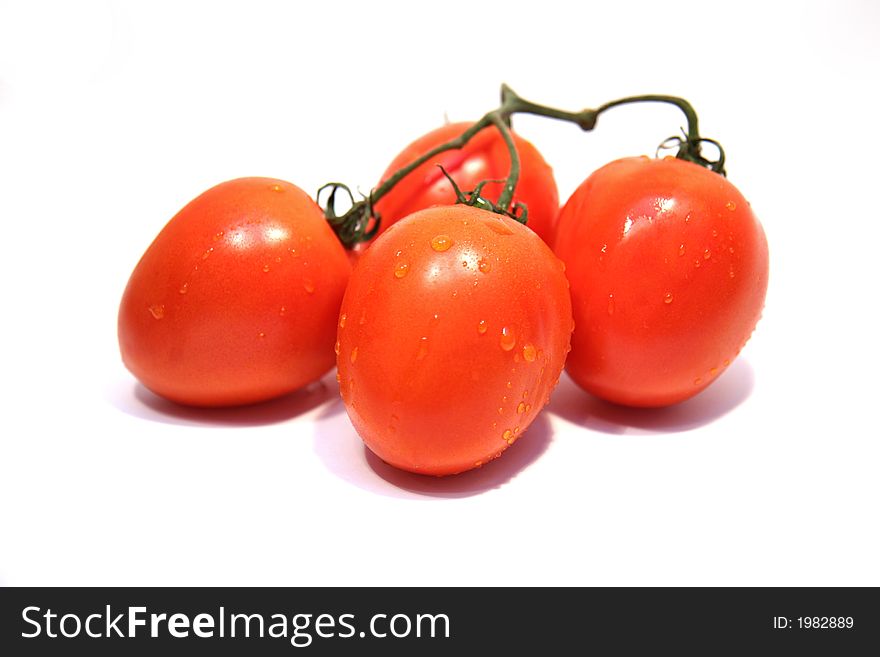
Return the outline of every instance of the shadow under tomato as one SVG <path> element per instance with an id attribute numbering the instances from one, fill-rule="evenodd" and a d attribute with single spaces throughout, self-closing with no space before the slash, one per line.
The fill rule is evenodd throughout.
<path id="1" fill-rule="evenodd" d="M 155 394 L 139 383 L 134 383 L 130 392 L 110 395 L 110 402 L 120 410 L 130 415 L 146 420 L 170 424 L 195 425 L 259 426 L 280 423 L 297 417 L 309 412 L 331 400 L 339 394 L 333 373 L 297 391 L 269 401 L 239 407 L 207 408 L 193 407 L 177 404 Z"/>
<path id="2" fill-rule="evenodd" d="M 391 497 L 404 498 L 458 498 L 478 495 L 507 484 L 545 452 L 552 440 L 552 426 L 543 414 L 536 419 L 519 440 L 500 457 L 479 468 L 456 475 L 441 477 L 426 476 L 403 471 L 385 463 L 365 446 L 344 414 L 333 413 L 320 422 L 315 435 L 314 450 L 329 470 L 339 477 L 364 490 Z M 342 401 L 334 402 L 342 407 Z"/>
<path id="3" fill-rule="evenodd" d="M 672 406 L 661 408 L 632 408 L 607 402 L 585 392 L 566 375 L 562 377 L 547 410 L 570 422 L 599 432 L 615 434 L 634 433 L 672 433 L 690 431 L 712 423 L 736 408 L 750 396 L 754 386 L 754 373 L 748 362 L 741 358 L 733 362 L 715 382 L 693 398 Z"/>

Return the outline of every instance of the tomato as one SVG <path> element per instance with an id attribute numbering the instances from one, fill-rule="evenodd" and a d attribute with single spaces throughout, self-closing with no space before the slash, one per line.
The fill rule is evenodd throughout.
<path id="1" fill-rule="evenodd" d="M 265 400 L 296 390 L 332 369 L 336 319 L 350 270 L 348 258 L 314 201 L 303 191 L 288 182 L 266 178 L 244 178 L 218 184 L 189 203 L 165 226 L 137 264 L 121 300 L 117 331 L 124 364 L 149 390 L 178 403 L 203 406 L 241 405 Z"/>
<path id="2" fill-rule="evenodd" d="M 563 368 L 572 326 L 570 298 L 562 264 L 536 234 L 510 218 L 463 205 L 439 206 L 415 213 L 390 227 L 361 257 L 346 291 L 338 324 L 337 362 L 341 393 L 351 421 L 368 447 L 387 463 L 408 471 L 437 475 L 453 474 L 477 467 L 498 456 L 520 437 L 546 402 Z"/>
<path id="3" fill-rule="evenodd" d="M 661 406 L 683 401 L 707 387 L 734 359 L 749 338 L 762 312 L 768 281 L 768 249 L 764 232 L 745 197 L 725 178 L 696 164 L 672 158 L 656 160 L 644 157 L 621 159 L 602 167 L 585 180 L 567 202 L 560 214 L 555 245 L 556 254 L 566 263 L 571 289 L 575 328 L 567 369 L 573 380 L 590 393 L 610 401 L 633 406 Z"/>
<path id="4" fill-rule="evenodd" d="M 445 152 L 419 167 L 403 179 L 385 196 L 376 203 L 375 209 L 381 216 L 379 231 L 383 231 L 404 217 L 416 211 L 436 205 L 447 205 L 456 202 L 455 192 L 437 164 L 441 164 L 463 191 L 472 191 L 479 182 L 489 179 L 505 179 L 509 173 L 510 159 L 508 149 L 498 129 L 492 125 L 476 134 L 462 149 Z M 558 192 L 551 168 L 533 145 L 513 132 L 513 136 L 521 164 L 521 175 L 515 191 L 514 201 L 526 204 L 528 208 L 527 225 L 549 243 L 559 208 Z M 404 149 L 392 162 L 382 177 L 382 181 L 435 147 L 457 137 L 473 124 L 464 122 L 445 125 L 419 138 Z M 496 202 L 503 188 L 502 183 L 490 183 L 483 188 L 481 196 Z"/>

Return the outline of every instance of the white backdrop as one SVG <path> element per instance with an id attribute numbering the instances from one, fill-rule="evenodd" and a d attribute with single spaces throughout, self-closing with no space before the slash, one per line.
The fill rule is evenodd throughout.
<path id="1" fill-rule="evenodd" d="M 2 436 L 0 440 L 0 584 L 219 585 L 459 584 L 468 585 L 880 585 L 877 395 L 878 103 L 880 4 L 872 2 L 475 2 L 64 2 L 0 0 L 0 235 Z M 662 411 L 627 411 L 594 402 L 564 377 L 547 411 L 504 458 L 476 472 L 438 481 L 395 472 L 365 453 L 338 399 L 333 374 L 301 394 L 255 408 L 211 413 L 171 408 L 142 390 L 120 363 L 115 331 L 118 302 L 130 272 L 152 238 L 183 204 L 218 181 L 245 175 L 282 177 L 313 193 L 321 183 L 337 179 L 368 190 L 402 146 L 445 120 L 474 119 L 494 107 L 502 80 L 527 98 L 574 110 L 638 92 L 686 96 L 700 113 L 702 133 L 725 143 L 729 174 L 764 222 L 771 250 L 770 287 L 764 316 L 743 355 L 711 389 L 686 404 Z M 554 165 L 562 199 L 593 169 L 619 156 L 648 153 L 683 122 L 674 108 L 640 106 L 604 115 L 595 134 L 525 116 L 514 123 Z"/>

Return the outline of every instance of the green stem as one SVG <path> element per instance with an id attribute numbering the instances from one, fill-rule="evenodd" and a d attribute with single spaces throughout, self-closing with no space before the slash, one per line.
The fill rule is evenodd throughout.
<path id="1" fill-rule="evenodd" d="M 380 217 L 374 214 L 374 204 L 390 192 L 398 182 L 420 166 L 443 152 L 462 148 L 479 132 L 492 125 L 499 130 L 510 153 L 510 169 L 497 203 L 493 204 L 482 199 L 472 198 L 471 203 L 479 200 L 499 213 L 524 221 L 528 210 L 518 203 L 511 207 L 521 168 L 519 156 L 510 130 L 511 116 L 518 113 L 535 115 L 574 123 L 585 131 L 593 130 L 600 115 L 610 109 L 624 105 L 647 102 L 657 102 L 671 104 L 679 108 L 685 116 L 687 124 L 684 138 L 674 137 L 667 140 L 662 146 L 673 141 L 678 147 L 676 158 L 690 161 L 724 175 L 724 151 L 716 141 L 700 137 L 696 112 L 685 99 L 666 95 L 649 95 L 631 96 L 605 103 L 597 108 L 571 112 L 538 104 L 522 98 L 505 84 L 501 89 L 501 106 L 488 113 L 457 137 L 437 146 L 393 174 L 371 193 L 369 197 L 355 202 L 352 196 L 352 206 L 344 215 L 336 216 L 334 209 L 335 192 L 340 188 L 352 195 L 346 186 L 336 183 L 326 185 L 319 190 L 331 189 L 325 210 L 325 216 L 343 244 L 349 248 L 362 241 L 368 241 L 377 231 Z M 701 146 L 705 141 L 718 147 L 719 157 L 715 161 L 705 158 L 701 152 Z M 515 210 L 522 209 L 522 215 L 517 217 Z M 472 196 L 479 197 L 478 190 Z M 482 183 L 477 189 L 482 190 Z"/>

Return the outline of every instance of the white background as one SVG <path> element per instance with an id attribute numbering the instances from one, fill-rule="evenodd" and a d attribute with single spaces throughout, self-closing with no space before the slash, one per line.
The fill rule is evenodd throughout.
<path id="1" fill-rule="evenodd" d="M 464 2 L 21 2 L 0 1 L 0 369 L 0 585 L 381 585 L 880 585 L 878 382 L 878 94 L 880 3 L 868 2 Z M 118 302 L 132 267 L 163 224 L 193 196 L 222 180 L 251 174 L 285 178 L 311 192 L 331 179 L 368 189 L 404 144 L 445 121 L 474 119 L 496 106 L 501 81 L 536 101 L 574 110 L 638 92 L 686 96 L 700 113 L 702 133 L 726 144 L 730 176 L 764 222 L 771 249 L 771 279 L 765 315 L 740 359 L 704 394 L 673 409 L 632 412 L 594 402 L 564 377 L 548 410 L 504 458 L 478 471 L 441 481 L 397 473 L 365 453 L 338 399 L 333 373 L 307 391 L 260 407 L 212 413 L 174 408 L 145 393 L 121 365 L 115 334 Z M 553 163 L 563 199 L 596 167 L 619 156 L 649 153 L 683 123 L 674 108 L 640 106 L 604 115 L 595 134 L 525 116 L 514 123 Z"/>

